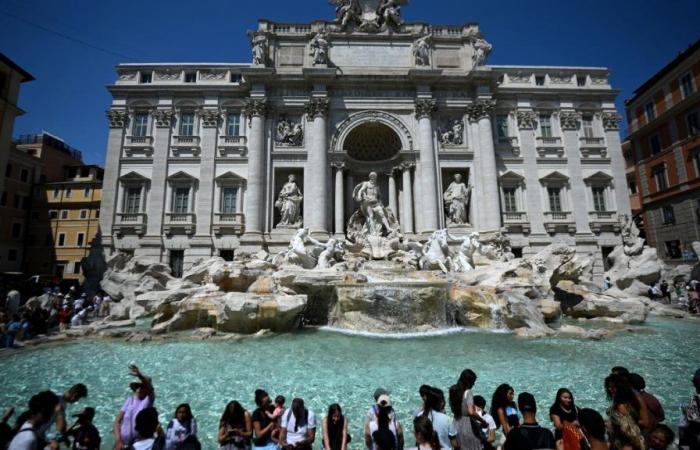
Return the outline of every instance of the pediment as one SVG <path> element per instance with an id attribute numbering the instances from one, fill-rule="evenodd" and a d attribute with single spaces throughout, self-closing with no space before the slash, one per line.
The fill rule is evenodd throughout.
<path id="1" fill-rule="evenodd" d="M 612 176 L 606 173 L 599 171 L 584 179 L 585 182 L 592 182 L 596 181 L 601 182 L 609 182 L 613 180 Z"/>
<path id="2" fill-rule="evenodd" d="M 169 176 L 168 179 L 170 181 L 197 181 L 199 180 L 195 177 L 185 172 L 181 171 L 178 172 Z"/>
<path id="3" fill-rule="evenodd" d="M 501 175 L 500 174 L 499 180 L 503 182 L 514 182 L 521 183 L 525 181 L 525 180 L 524 176 L 512 171 L 508 171 Z"/>
<path id="4" fill-rule="evenodd" d="M 142 182 L 148 182 L 151 180 L 150 179 L 136 172 L 132 171 L 121 176 L 120 179 L 121 181 Z"/>
<path id="5" fill-rule="evenodd" d="M 228 171 L 215 178 L 216 181 L 220 183 L 222 182 L 242 184 L 246 182 L 247 180 L 239 175 L 230 171 Z"/>
<path id="6" fill-rule="evenodd" d="M 567 176 L 557 171 L 555 171 L 541 178 L 540 177 L 540 182 L 545 183 L 568 183 L 569 179 Z"/>

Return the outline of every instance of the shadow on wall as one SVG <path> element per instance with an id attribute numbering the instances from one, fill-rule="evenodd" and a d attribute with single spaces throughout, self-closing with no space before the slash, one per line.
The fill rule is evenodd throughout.
<path id="1" fill-rule="evenodd" d="M 83 287 L 83 291 L 90 297 L 96 294 L 100 289 L 100 283 L 107 269 L 107 264 L 104 255 L 101 236 L 101 228 L 98 231 L 91 243 L 91 247 L 88 256 L 81 259 L 81 266 L 85 279 Z"/>

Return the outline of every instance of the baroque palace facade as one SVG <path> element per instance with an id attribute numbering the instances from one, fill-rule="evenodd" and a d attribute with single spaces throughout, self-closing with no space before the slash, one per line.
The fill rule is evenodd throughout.
<path id="1" fill-rule="evenodd" d="M 294 228 L 307 227 L 315 237 L 345 236 L 351 215 L 358 207 L 355 187 L 375 172 L 383 206 L 394 215 L 404 236 L 419 238 L 444 227 L 453 234 L 505 232 L 515 253 L 528 255 L 555 241 L 569 243 L 583 253 L 597 253 L 597 265 L 602 268 L 603 256 L 621 241 L 618 215 L 630 212 L 614 91 L 606 68 L 573 67 L 492 66 L 485 63 L 491 48 L 476 24 L 441 26 L 403 22 L 395 0 L 336 0 L 336 20 L 297 24 L 260 20 L 257 31 L 251 32 L 252 64 L 119 64 L 116 82 L 108 88 L 114 98 L 107 114 L 110 123 L 100 223 L 106 252 L 126 251 L 171 263 L 177 273 L 202 257 L 220 255 L 230 260 L 238 250 L 285 249 Z"/>

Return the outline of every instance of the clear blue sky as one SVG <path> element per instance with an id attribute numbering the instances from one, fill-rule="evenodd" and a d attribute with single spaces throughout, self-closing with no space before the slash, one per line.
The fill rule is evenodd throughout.
<path id="1" fill-rule="evenodd" d="M 245 30 L 256 28 L 257 18 L 305 22 L 319 18 L 331 19 L 335 12 L 326 0 L 170 0 L 0 0 L 0 50 L 35 76 L 36 80 L 23 86 L 19 104 L 28 113 L 16 121 L 14 136 L 46 130 L 61 137 L 69 144 L 83 151 L 85 162 L 103 164 L 107 133 L 107 121 L 104 114 L 111 100 L 104 86 L 115 80 L 114 66 L 121 62 L 249 62 L 250 56 Z M 621 90 L 618 107 L 642 83 L 700 36 L 700 0 L 635 1 L 609 0 L 470 1 L 466 0 L 412 0 L 403 10 L 405 20 L 442 24 L 479 22 L 486 38 L 495 46 L 489 64 L 606 66 L 611 69 L 613 86 Z M 61 34 L 117 54 L 106 53 L 41 29 L 48 28 Z"/>

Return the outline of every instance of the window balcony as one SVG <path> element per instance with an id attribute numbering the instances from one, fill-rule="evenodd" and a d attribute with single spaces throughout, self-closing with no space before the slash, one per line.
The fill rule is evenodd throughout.
<path id="1" fill-rule="evenodd" d="M 598 234 L 605 229 L 616 232 L 620 232 L 620 225 L 616 211 L 591 211 L 589 214 L 589 224 L 592 231 L 596 234 Z"/>
<path id="2" fill-rule="evenodd" d="M 125 147 L 134 148 L 153 148 L 153 136 L 126 136 L 126 140 Z"/>
<path id="3" fill-rule="evenodd" d="M 166 213 L 166 220 L 163 229 L 164 233 L 168 235 L 176 234 L 180 233 L 190 235 L 196 231 L 196 214 L 192 213 Z"/>
<path id="4" fill-rule="evenodd" d="M 147 214 L 143 213 L 117 213 L 116 221 L 113 225 L 113 232 L 119 236 L 127 235 L 131 234 L 141 236 L 146 233 L 147 219 Z"/>
<path id="5" fill-rule="evenodd" d="M 502 219 L 504 228 L 509 232 L 514 232 L 521 231 L 525 234 L 530 234 L 530 224 L 529 219 L 527 213 L 523 212 L 502 212 Z"/>
<path id="6" fill-rule="evenodd" d="M 553 234 L 562 229 L 565 229 L 568 233 L 573 234 L 576 232 L 576 225 L 571 212 L 553 211 L 544 212 L 544 226 L 548 233 Z"/>
<path id="7" fill-rule="evenodd" d="M 562 145 L 562 142 L 560 137 L 555 137 L 551 136 L 549 137 L 545 137 L 539 136 L 541 137 L 537 137 L 537 146 L 557 147 Z"/>
<path id="8" fill-rule="evenodd" d="M 540 158 L 553 157 L 558 158 L 562 158 L 564 155 L 564 147 L 562 141 L 560 137 L 536 137 L 536 148 Z"/>
<path id="9" fill-rule="evenodd" d="M 226 157 L 230 156 L 235 155 L 245 156 L 247 149 L 247 138 L 244 136 L 219 136 L 218 147 L 219 155 L 222 157 Z"/>
<path id="10" fill-rule="evenodd" d="M 212 231 L 217 235 L 228 234 L 234 234 L 239 235 L 244 233 L 245 229 L 245 215 L 241 213 L 216 213 Z"/>
<path id="11" fill-rule="evenodd" d="M 172 137 L 171 147 L 174 157 L 189 156 L 198 157 L 201 151 L 200 136 L 185 136 L 177 135 Z"/>
<path id="12" fill-rule="evenodd" d="M 588 158 L 591 156 L 596 156 L 600 158 L 607 158 L 607 147 L 605 143 L 605 139 L 601 137 L 580 137 L 580 147 L 581 153 L 583 158 Z"/>

